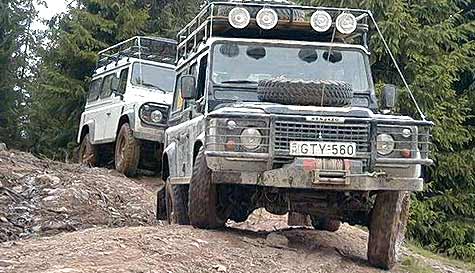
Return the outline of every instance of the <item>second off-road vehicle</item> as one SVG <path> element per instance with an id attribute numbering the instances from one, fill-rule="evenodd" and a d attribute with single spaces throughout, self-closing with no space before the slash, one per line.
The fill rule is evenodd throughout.
<path id="1" fill-rule="evenodd" d="M 164 132 L 166 128 L 168 111 L 171 104 L 175 78 L 176 41 L 167 39 L 150 37 L 135 37 L 99 52 L 99 61 L 92 80 L 84 111 L 81 116 L 78 138 L 80 162 L 92 165 L 106 165 L 113 162 L 117 170 L 129 176 L 134 176 L 139 168 L 156 173 L 160 171 L 161 156 L 163 149 Z"/>
<path id="2" fill-rule="evenodd" d="M 177 81 L 167 129 L 163 161 L 166 186 L 164 202 L 158 202 L 158 218 L 167 218 L 171 223 L 190 224 L 198 228 L 220 228 L 227 220 L 244 221 L 253 210 L 262 207 L 274 214 L 296 213 L 310 217 L 314 228 L 336 231 L 342 222 L 369 226 L 368 260 L 372 265 L 388 269 L 394 265 L 398 248 L 402 240 L 408 215 L 409 192 L 422 190 L 421 166 L 432 162 L 428 157 L 431 122 L 410 117 L 390 114 L 396 100 L 396 88 L 392 85 L 385 85 L 378 103 L 371 71 L 367 38 L 369 24 L 377 26 L 371 13 L 367 10 L 298 6 L 290 3 L 232 1 L 209 3 L 178 35 Z"/>

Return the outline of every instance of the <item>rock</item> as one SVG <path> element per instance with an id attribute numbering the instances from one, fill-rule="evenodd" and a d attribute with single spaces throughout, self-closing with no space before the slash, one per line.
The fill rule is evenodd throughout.
<path id="1" fill-rule="evenodd" d="M 266 243 L 270 246 L 280 248 L 284 248 L 288 247 L 288 238 L 283 235 L 276 233 L 271 233 L 267 235 L 266 239 Z"/>
<path id="2" fill-rule="evenodd" d="M 37 175 L 36 180 L 39 182 L 43 184 L 48 184 L 55 185 L 59 183 L 61 181 L 59 177 L 52 175 L 47 174 L 43 174 L 38 176 Z"/>
<path id="3" fill-rule="evenodd" d="M 0 151 L 7 151 L 8 150 L 6 144 L 5 143 L 1 143 L 0 141 Z"/>
<path id="4" fill-rule="evenodd" d="M 223 265 L 215 265 L 214 268 L 215 270 L 216 268 L 217 272 L 226 272 L 227 270 L 227 268 Z"/>

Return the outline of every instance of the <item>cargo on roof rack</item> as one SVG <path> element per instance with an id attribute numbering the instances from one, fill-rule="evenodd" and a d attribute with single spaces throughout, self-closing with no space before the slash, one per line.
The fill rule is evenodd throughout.
<path id="1" fill-rule="evenodd" d="M 288 1 L 224 1 L 208 2 L 194 19 L 177 33 L 178 49 L 178 60 L 186 59 L 189 54 L 196 51 L 201 44 L 211 37 L 228 37 L 293 40 L 306 41 L 337 41 L 350 44 L 358 44 L 367 48 L 368 19 L 369 11 L 360 9 L 316 7 L 296 5 Z"/>
<path id="2" fill-rule="evenodd" d="M 109 64 L 117 61 L 123 58 L 132 58 L 152 61 L 170 64 L 175 64 L 177 42 L 171 39 L 152 37 L 136 36 L 112 46 L 99 52 L 99 57 L 96 68 L 107 66 Z"/>

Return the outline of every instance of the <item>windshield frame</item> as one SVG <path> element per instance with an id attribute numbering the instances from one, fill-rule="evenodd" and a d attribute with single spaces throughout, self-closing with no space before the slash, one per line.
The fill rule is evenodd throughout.
<path id="1" fill-rule="evenodd" d="M 370 53 L 367 48 L 360 45 L 336 43 L 322 42 L 293 41 L 285 40 L 252 39 L 235 38 L 229 38 L 225 39 L 217 39 L 213 41 L 210 47 L 210 73 L 213 73 L 214 69 L 214 62 L 215 48 L 224 43 L 231 42 L 235 42 L 241 45 L 254 45 L 269 46 L 292 47 L 314 46 L 323 49 L 331 48 L 335 50 L 354 51 L 362 53 L 364 64 L 364 73 L 366 74 L 367 84 L 367 90 L 357 90 L 355 93 L 365 94 L 374 93 L 374 85 L 369 62 L 369 57 Z M 236 83 L 217 83 L 213 81 L 212 77 L 210 77 L 210 81 L 213 86 L 227 88 L 225 87 L 234 88 L 242 88 L 244 92 L 253 92 L 253 90 L 256 86 L 256 84 Z M 216 97 L 214 93 L 212 97 Z"/>
<path id="2" fill-rule="evenodd" d="M 141 60 L 135 60 L 131 62 L 130 67 L 129 77 L 129 81 L 132 86 L 142 88 L 144 89 L 157 91 L 165 93 L 173 93 L 174 91 L 176 76 L 176 72 L 174 67 L 170 67 L 162 64 L 163 63 L 159 63 Z M 164 90 L 167 92 L 163 92 L 164 89 L 151 87 L 144 85 L 136 83 L 134 83 L 133 78 L 134 68 L 135 64 L 149 65 L 152 66 L 157 67 L 170 72 L 172 76 L 171 79 L 173 79 L 173 84 L 170 86 L 172 86 L 170 90 Z"/>

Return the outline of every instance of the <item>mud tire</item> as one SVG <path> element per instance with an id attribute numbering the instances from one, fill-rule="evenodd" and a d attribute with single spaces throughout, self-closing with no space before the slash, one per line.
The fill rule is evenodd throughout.
<path id="1" fill-rule="evenodd" d="M 82 139 L 79 149 L 79 163 L 87 165 L 92 167 L 97 165 L 98 158 L 98 151 L 97 146 L 93 145 L 90 141 L 90 137 L 88 132 Z"/>
<path id="2" fill-rule="evenodd" d="M 371 218 L 369 228 L 369 233 L 368 250 L 367 254 L 369 263 L 373 266 L 388 270 L 392 268 L 396 263 L 399 257 L 401 247 L 404 240 L 405 231 L 409 214 L 410 200 L 410 196 L 408 192 L 398 191 L 386 191 L 378 193 L 371 214 Z"/>
<path id="3" fill-rule="evenodd" d="M 188 185 L 173 185 L 167 180 L 165 187 L 166 210 L 167 218 L 169 224 L 187 225 L 190 223 L 188 215 L 188 206 L 187 208 L 188 200 Z"/>
<path id="4" fill-rule="evenodd" d="M 166 195 L 166 187 L 164 186 L 157 191 L 156 204 L 156 220 L 167 220 L 167 207 L 166 202 L 167 204 Z"/>
<path id="5" fill-rule="evenodd" d="M 121 128 L 117 136 L 116 142 L 115 153 L 115 166 L 116 170 L 124 174 L 129 177 L 135 176 L 137 172 L 138 167 L 140 158 L 140 142 L 133 136 L 133 132 L 130 128 L 129 123 L 124 123 Z"/>
<path id="6" fill-rule="evenodd" d="M 341 221 L 335 219 L 331 219 L 326 217 L 313 216 L 311 217 L 312 221 L 312 226 L 317 230 L 321 230 L 325 231 L 334 232 L 338 231 L 341 225 Z"/>
<path id="7" fill-rule="evenodd" d="M 309 226 L 309 224 L 308 215 L 306 214 L 295 212 L 289 212 L 288 215 L 288 219 L 287 219 L 289 227 L 290 226 Z"/>
<path id="8" fill-rule="evenodd" d="M 189 187 L 188 208 L 188 213 L 191 225 L 196 228 L 209 229 L 213 229 L 223 227 L 227 219 L 220 219 L 218 216 L 218 195 L 217 186 L 212 183 L 211 170 L 208 168 L 203 148 L 201 147 L 196 158 Z"/>
<path id="9" fill-rule="evenodd" d="M 350 84 L 341 81 L 327 80 L 312 81 L 294 80 L 290 80 L 283 77 L 278 77 L 260 81 L 258 85 L 258 96 L 261 101 L 285 104 L 290 104 L 320 106 L 333 106 L 337 107 L 350 105 L 353 97 L 353 91 Z"/>

